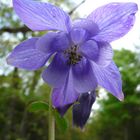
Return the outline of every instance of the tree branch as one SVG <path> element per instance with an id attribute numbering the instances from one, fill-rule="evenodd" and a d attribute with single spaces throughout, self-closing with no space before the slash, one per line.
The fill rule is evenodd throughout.
<path id="1" fill-rule="evenodd" d="M 0 34 L 2 34 L 4 32 L 12 33 L 16 33 L 20 32 L 25 33 L 31 31 L 30 29 L 25 26 L 17 28 L 11 28 L 7 27 L 0 29 Z"/>
<path id="2" fill-rule="evenodd" d="M 86 0 L 83 0 L 83 1 L 73 8 L 69 13 L 69 15 L 72 15 L 76 9 L 80 7 Z"/>

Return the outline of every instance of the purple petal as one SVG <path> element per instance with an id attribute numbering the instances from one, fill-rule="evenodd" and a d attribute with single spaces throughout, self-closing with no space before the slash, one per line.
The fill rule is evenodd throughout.
<path id="1" fill-rule="evenodd" d="M 66 61 L 62 55 L 60 54 L 56 54 L 51 63 L 47 68 L 42 74 L 43 80 L 49 84 L 54 87 L 59 87 L 63 86 L 69 71 L 69 66 L 68 66 Z"/>
<path id="2" fill-rule="evenodd" d="M 40 37 L 36 44 L 37 48 L 42 51 L 46 53 L 47 53 L 51 52 L 49 53 L 60 52 L 65 50 L 70 46 L 69 44 L 69 40 L 67 34 L 63 32 L 57 32 L 59 33 L 52 32 L 50 32 L 44 35 L 45 36 Z"/>
<path id="3" fill-rule="evenodd" d="M 40 37 L 36 43 L 36 48 L 45 53 L 53 52 L 57 51 L 53 48 L 52 49 L 52 44 L 54 39 L 57 35 L 58 34 L 54 32 L 50 32 L 46 34 L 41 37 Z"/>
<path id="4" fill-rule="evenodd" d="M 56 37 L 54 39 L 52 43 L 52 47 L 58 52 L 60 52 L 65 51 L 69 46 L 70 48 L 70 43 L 69 39 L 68 34 L 67 34 L 64 32 L 58 32 Z"/>
<path id="5" fill-rule="evenodd" d="M 86 31 L 84 29 L 80 28 L 73 28 L 71 31 L 71 32 L 70 36 L 71 34 L 71 38 L 73 42 L 75 45 L 80 44 L 86 40 L 87 36 Z"/>
<path id="6" fill-rule="evenodd" d="M 113 52 L 112 48 L 109 43 L 105 42 L 101 42 L 97 44 L 95 41 L 91 40 L 90 40 L 86 42 L 80 47 L 79 52 L 87 58 L 91 59 L 92 60 L 99 65 L 104 67 L 108 65 L 109 65 L 112 60 L 113 56 Z"/>
<path id="7" fill-rule="evenodd" d="M 99 42 L 98 45 L 99 49 L 98 56 L 95 61 L 95 63 L 103 67 L 104 67 L 108 66 L 111 62 L 113 58 L 113 52 L 112 48 L 110 44 L 106 42 Z"/>
<path id="8" fill-rule="evenodd" d="M 113 56 L 113 52 L 111 47 L 109 43 L 105 42 L 102 42 L 101 44 L 101 42 L 97 44 L 95 41 L 91 40 L 90 40 L 86 42 L 79 48 L 79 52 L 87 58 L 91 59 L 92 60 L 96 63 L 101 66 L 105 66 L 104 67 L 108 65 L 109 65 L 112 60 Z"/>
<path id="9" fill-rule="evenodd" d="M 98 84 L 104 88 L 109 92 L 111 93 L 117 98 L 122 101 L 124 98 L 124 96 L 122 90 L 122 85 L 121 76 L 117 67 L 114 62 L 111 62 L 109 66 L 105 67 L 101 67 L 94 63 L 92 63 L 92 68 L 96 76 Z"/>
<path id="10" fill-rule="evenodd" d="M 80 102 L 78 104 L 74 104 L 73 107 L 73 124 L 79 127 L 83 128 L 87 121 L 90 115 L 93 103 L 94 103 L 96 98 L 96 94 L 94 92 L 94 91 L 89 94 L 90 93 L 83 93 L 80 97 L 78 101 Z"/>
<path id="11" fill-rule="evenodd" d="M 60 88 L 55 88 L 53 89 L 52 98 L 52 102 L 54 107 L 57 108 L 62 108 L 67 105 L 72 104 L 76 101 L 80 94 L 79 93 L 75 91 L 74 86 L 75 86 L 73 82 L 72 83 L 73 79 L 72 74 L 71 75 L 71 70 L 70 70 L 65 80 L 64 85 Z"/>
<path id="12" fill-rule="evenodd" d="M 97 36 L 93 37 L 95 39 L 98 41 L 105 41 L 110 42 L 115 40 L 118 39 L 126 34 L 131 29 L 134 24 L 135 18 L 135 13 L 137 12 L 138 8 L 136 4 L 134 3 L 119 3 L 115 2 L 117 3 L 110 3 L 101 7 L 98 8 L 89 15 L 88 18 L 97 24 L 100 30 L 100 31 Z"/>
<path id="13" fill-rule="evenodd" d="M 90 59 L 94 61 L 97 59 L 99 52 L 98 44 L 94 41 L 92 40 L 90 40 L 86 42 L 79 48 L 79 52 L 83 54 L 82 55 L 86 56 L 85 57 Z"/>
<path id="14" fill-rule="evenodd" d="M 7 63 L 16 67 L 25 69 L 30 70 L 34 70 L 38 69 L 43 66 L 44 66 L 46 62 L 49 58 L 51 54 L 50 53 L 46 54 L 48 53 L 43 53 L 43 52 L 37 49 L 36 48 L 36 43 L 38 40 L 38 38 L 32 38 L 30 39 L 25 41 L 18 45 L 12 52 L 7 59 Z"/>
<path id="15" fill-rule="evenodd" d="M 93 35 L 92 36 L 97 34 L 99 31 L 99 29 L 96 23 L 95 24 L 92 20 L 84 19 L 77 19 L 79 20 L 75 20 L 73 24 L 73 27 L 82 28 L 89 32 L 91 34 L 89 35 Z"/>
<path id="16" fill-rule="evenodd" d="M 38 2 L 31 0 L 13 0 L 13 5 L 16 12 L 20 18 L 30 29 L 35 31 L 50 30 L 54 30 L 67 31 L 70 29 L 71 23 L 69 15 L 59 8 L 48 3 Z"/>
<path id="17" fill-rule="evenodd" d="M 96 77 L 95 76 L 93 72 L 90 64 L 88 60 L 84 58 L 79 62 L 79 63 L 73 66 L 72 65 L 73 80 L 75 88 L 77 92 L 82 93 L 90 91 L 95 89 L 97 85 Z"/>

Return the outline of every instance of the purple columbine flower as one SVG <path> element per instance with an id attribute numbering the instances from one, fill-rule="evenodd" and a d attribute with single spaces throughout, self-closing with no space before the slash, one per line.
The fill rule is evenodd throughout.
<path id="1" fill-rule="evenodd" d="M 123 100 L 124 96 L 122 90 L 122 83 L 120 74 L 117 67 L 112 59 L 113 55 L 112 49 L 109 43 L 125 35 L 132 27 L 134 23 L 135 19 L 135 14 L 138 9 L 136 3 L 110 3 L 98 8 L 91 13 L 87 18 L 79 19 L 72 22 L 68 14 L 59 8 L 55 6 L 48 3 L 37 2 L 30 0 L 13 0 L 13 5 L 15 10 L 17 14 L 20 18 L 31 30 L 36 31 L 52 30 L 55 32 L 49 32 L 41 37 L 34 37 L 25 41 L 20 44 L 14 49 L 10 55 L 7 60 L 8 64 L 12 65 L 16 67 L 21 68 L 28 70 L 36 70 L 40 68 L 46 64 L 50 57 L 53 58 L 49 66 L 43 71 L 42 76 L 45 82 L 46 82 L 53 87 L 52 100 L 53 106 L 58 109 L 63 115 L 68 108 L 68 107 L 74 103 L 74 102 L 79 101 L 80 105 L 73 105 L 73 119 L 75 124 L 82 128 L 89 116 L 90 112 L 94 99 L 91 91 L 95 91 L 96 87 L 99 85 L 104 88 L 111 93 L 120 100 Z M 82 117 L 86 109 L 87 105 L 87 111 L 83 117 L 83 122 L 74 116 L 79 113 Z"/>

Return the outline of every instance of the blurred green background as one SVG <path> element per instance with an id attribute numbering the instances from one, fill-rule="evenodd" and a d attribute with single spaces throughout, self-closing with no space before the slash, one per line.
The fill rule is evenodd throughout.
<path id="1" fill-rule="evenodd" d="M 29 104 L 35 101 L 41 101 L 48 102 L 50 89 L 48 85 L 44 83 L 40 76 L 42 70 L 31 72 L 15 68 L 6 64 L 6 58 L 9 52 L 19 43 L 24 40 L 33 36 L 39 36 L 45 33 L 41 32 L 41 33 L 31 31 L 21 23 L 11 7 L 9 5 L 8 1 L 2 0 L 0 3 L 0 140 L 47 140 L 48 136 L 48 115 L 47 111 L 43 111 L 29 112 L 27 108 Z M 137 46 L 131 46 L 136 47 L 134 52 L 125 49 L 119 50 L 115 50 L 115 54 L 114 59 L 119 68 L 122 75 L 123 83 L 123 90 L 125 94 L 125 100 L 122 102 L 120 102 L 114 97 L 110 94 L 103 95 L 99 93 L 99 98 L 96 103 L 96 107 L 98 104 L 98 109 L 93 110 L 92 114 L 84 130 L 81 130 L 72 126 L 72 119 L 71 108 L 68 112 L 65 117 L 65 118 L 68 123 L 68 128 L 63 120 L 59 120 L 56 124 L 56 140 L 140 140 L 140 44 Z M 50 0 L 50 2 L 54 3 L 67 10 L 67 12 L 71 11 L 74 7 L 78 6 L 75 3 L 69 0 L 65 1 L 66 0 Z M 71 15 L 73 18 L 78 16 L 78 13 L 71 12 Z M 63 123 L 61 127 L 60 125 L 61 121 Z M 101 90 L 100 92 L 105 92 Z"/>

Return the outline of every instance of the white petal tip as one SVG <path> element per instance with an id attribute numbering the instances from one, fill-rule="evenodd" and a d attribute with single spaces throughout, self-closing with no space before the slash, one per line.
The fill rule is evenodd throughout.
<path id="1" fill-rule="evenodd" d="M 125 94 L 121 93 L 121 94 L 122 95 L 117 98 L 121 101 L 124 101 L 124 95 Z"/>

